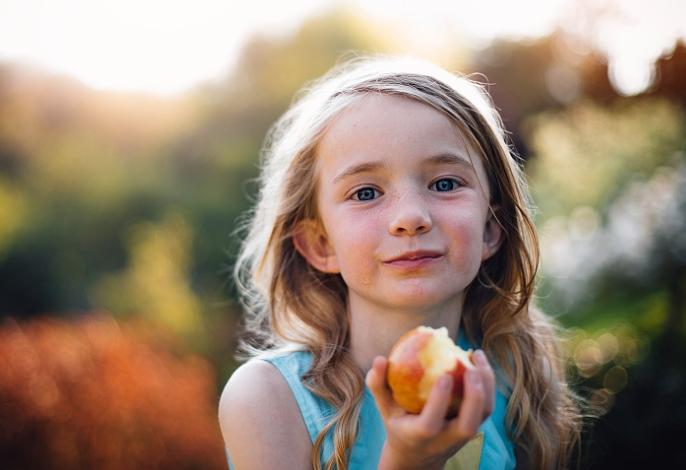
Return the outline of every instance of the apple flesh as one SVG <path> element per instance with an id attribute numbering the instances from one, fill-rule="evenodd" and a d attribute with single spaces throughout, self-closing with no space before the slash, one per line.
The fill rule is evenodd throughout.
<path id="1" fill-rule="evenodd" d="M 449 418 L 456 416 L 462 399 L 464 386 L 464 375 L 467 369 L 474 368 L 471 358 L 471 350 L 466 351 L 457 346 L 449 336 L 446 327 L 435 329 L 424 326 L 419 326 L 400 337 L 391 350 L 388 361 L 387 378 L 394 399 L 399 406 L 409 413 L 420 413 L 424 406 L 437 379 L 445 374 L 450 374 L 453 378 L 452 396 L 447 416 Z"/>

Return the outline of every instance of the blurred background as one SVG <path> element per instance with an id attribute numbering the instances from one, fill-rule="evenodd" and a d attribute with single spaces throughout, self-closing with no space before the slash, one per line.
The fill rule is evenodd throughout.
<path id="1" fill-rule="evenodd" d="M 232 358 L 241 314 L 230 274 L 236 251 L 236 219 L 253 201 L 260 146 L 268 127 L 286 109 L 295 91 L 345 57 L 370 52 L 418 55 L 485 82 L 503 116 L 513 144 L 523 159 L 537 205 L 543 257 L 537 301 L 567 328 L 564 343 L 575 390 L 588 399 L 597 416 L 577 459 L 579 468 L 649 468 L 684 465 L 686 448 L 678 442 L 686 429 L 686 47 L 686 3 L 675 0 L 610 0 L 492 1 L 484 8 L 476 2 L 425 0 L 420 3 L 391 1 L 338 1 L 164 2 L 160 1 L 0 0 L 0 467 L 9 469 L 134 468 L 226 468 L 216 414 L 218 395 L 237 364 Z"/>

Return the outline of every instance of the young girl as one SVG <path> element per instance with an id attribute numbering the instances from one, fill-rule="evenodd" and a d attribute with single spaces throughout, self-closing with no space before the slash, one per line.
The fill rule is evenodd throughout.
<path id="1" fill-rule="evenodd" d="M 579 414 L 566 383 L 552 323 L 531 305 L 539 251 L 521 168 L 505 142 L 502 124 L 485 92 L 477 84 L 421 61 L 387 58 L 365 58 L 342 64 L 304 92 L 270 132 L 265 146 L 261 190 L 237 264 L 236 275 L 247 312 L 246 361 L 230 378 L 219 403 L 219 419 L 232 469 L 319 469 L 564 468 L 579 437 Z M 407 414 L 393 402 L 385 377 L 387 356 L 396 339 L 418 325 L 445 327 L 462 348 L 475 348 L 474 367 L 465 377 L 465 395 L 457 418 L 445 419 L 452 383 L 448 375 L 437 382 L 421 414 Z"/>

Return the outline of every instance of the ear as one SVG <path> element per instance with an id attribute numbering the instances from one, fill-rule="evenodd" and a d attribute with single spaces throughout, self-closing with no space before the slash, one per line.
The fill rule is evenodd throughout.
<path id="1" fill-rule="evenodd" d="M 502 244 L 503 240 L 503 230 L 496 218 L 495 214 L 499 209 L 498 207 L 489 208 L 489 214 L 484 229 L 483 239 L 482 262 L 485 261 L 494 255 L 498 250 Z"/>
<path id="2" fill-rule="evenodd" d="M 336 255 L 321 224 L 313 219 L 306 219 L 298 222 L 293 234 L 293 242 L 296 249 L 307 261 L 310 265 L 321 272 L 334 274 L 340 272 Z"/>

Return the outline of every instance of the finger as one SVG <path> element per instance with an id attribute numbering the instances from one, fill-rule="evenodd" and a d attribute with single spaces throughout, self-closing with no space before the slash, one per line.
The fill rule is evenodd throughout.
<path id="1" fill-rule="evenodd" d="M 420 414 L 419 422 L 422 429 L 431 436 L 439 432 L 445 425 L 445 419 L 450 403 L 453 385 L 453 378 L 447 374 L 440 377 L 433 386 L 427 401 Z"/>
<path id="2" fill-rule="evenodd" d="M 493 371 L 484 352 L 482 350 L 478 350 L 474 355 L 474 361 L 480 373 L 484 390 L 484 395 L 485 399 L 484 406 L 484 414 L 483 419 L 486 419 L 493 412 L 495 404 L 495 376 Z"/>
<path id="3" fill-rule="evenodd" d="M 457 439 L 470 439 L 476 432 L 483 419 L 483 411 L 485 398 L 483 385 L 480 372 L 475 368 L 466 371 L 464 387 L 464 396 L 460 408 L 458 417 L 451 422 L 450 427 L 450 433 Z"/>
<path id="4" fill-rule="evenodd" d="M 385 419 L 390 416 L 394 406 L 394 403 L 391 392 L 387 385 L 386 378 L 386 372 L 388 363 L 386 358 L 382 356 L 377 356 L 374 360 L 371 368 L 368 372 L 365 381 L 371 393 L 375 400 L 381 416 Z"/>

